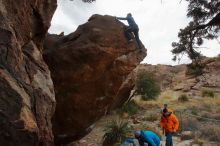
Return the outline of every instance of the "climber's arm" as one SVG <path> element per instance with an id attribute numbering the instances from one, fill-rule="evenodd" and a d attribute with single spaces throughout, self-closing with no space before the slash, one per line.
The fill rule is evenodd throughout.
<path id="1" fill-rule="evenodd" d="M 122 17 L 115 17 L 119 20 L 127 20 L 126 16 L 125 18 L 123 17 Z"/>

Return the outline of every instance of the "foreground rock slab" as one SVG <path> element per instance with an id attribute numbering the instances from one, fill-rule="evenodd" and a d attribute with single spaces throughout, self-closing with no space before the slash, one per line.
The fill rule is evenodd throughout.
<path id="1" fill-rule="evenodd" d="M 52 16 L 56 8 L 56 0 L 21 0 L 17 1 L 11 0 L 1 0 L 0 3 L 0 146 L 53 146 L 53 137 L 51 119 L 55 109 L 55 100 L 53 84 L 51 79 L 49 70 L 42 57 L 42 43 L 49 27 Z"/>

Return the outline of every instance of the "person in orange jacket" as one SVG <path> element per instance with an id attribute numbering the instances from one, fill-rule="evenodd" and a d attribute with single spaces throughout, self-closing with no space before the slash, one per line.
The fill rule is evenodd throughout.
<path id="1" fill-rule="evenodd" d="M 166 146 L 173 146 L 173 144 L 172 137 L 174 133 L 178 130 L 179 126 L 179 122 L 177 118 L 172 111 L 172 110 L 165 108 L 164 107 L 161 117 L 160 122 L 160 126 L 163 130 L 163 134 L 165 131 L 166 141 Z"/>
<path id="2" fill-rule="evenodd" d="M 161 108 L 161 114 L 163 114 L 163 110 L 166 109 L 173 113 L 175 112 L 170 108 L 169 109 L 168 104 L 164 104 L 164 106 L 165 107 Z"/>

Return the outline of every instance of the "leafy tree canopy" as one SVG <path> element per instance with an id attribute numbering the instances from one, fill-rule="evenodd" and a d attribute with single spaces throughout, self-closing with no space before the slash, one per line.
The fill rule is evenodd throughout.
<path id="1" fill-rule="evenodd" d="M 214 39 L 218 39 L 220 30 L 220 0 L 185 0 L 189 3 L 188 5 L 188 9 L 187 16 L 191 18 L 192 18 L 192 20 L 184 29 L 180 29 L 179 34 L 178 32 L 179 42 L 173 42 L 172 45 L 173 48 L 171 52 L 172 52 L 174 56 L 173 60 L 176 61 L 176 59 L 180 59 L 183 54 L 187 54 L 190 59 L 196 62 L 198 62 L 200 57 L 202 56 L 201 51 L 200 53 L 199 49 L 203 43 L 204 39 L 210 40 Z"/>

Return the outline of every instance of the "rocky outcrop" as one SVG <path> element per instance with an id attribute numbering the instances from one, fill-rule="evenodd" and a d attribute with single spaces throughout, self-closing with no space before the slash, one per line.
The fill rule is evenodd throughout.
<path id="1" fill-rule="evenodd" d="M 184 78 L 185 80 L 185 75 L 186 65 L 179 65 L 175 66 L 158 64 L 159 65 L 144 64 L 140 64 L 137 68 L 136 75 L 136 77 L 139 72 L 146 72 L 150 73 L 155 76 L 155 79 L 160 83 L 162 90 L 169 89 L 169 88 L 173 88 L 174 82 L 177 80 L 174 78 L 182 79 Z"/>
<path id="2" fill-rule="evenodd" d="M 187 66 L 185 65 L 169 66 L 171 65 L 156 65 L 142 64 L 137 67 L 137 71 L 135 72 L 142 72 L 140 71 L 149 72 L 153 74 L 154 74 L 156 79 L 160 82 L 162 90 L 163 89 L 171 89 L 177 91 L 192 92 L 196 94 L 196 93 L 200 93 L 204 88 L 209 88 L 213 90 L 213 91 L 220 92 L 220 56 L 213 58 L 204 58 L 201 63 L 205 66 L 204 70 L 202 75 L 194 76 L 186 75 Z"/>
<path id="3" fill-rule="evenodd" d="M 131 84 L 123 83 L 126 79 L 128 75 L 140 62 L 146 55 L 145 49 L 138 49 L 136 42 L 127 42 L 127 41 L 124 35 L 124 25 L 113 17 L 107 16 L 93 15 L 88 21 L 88 22 L 82 25 L 73 33 L 66 36 L 59 35 L 49 35 L 45 42 L 44 58 L 50 68 L 55 87 L 57 106 L 53 122 L 53 127 L 56 143 L 67 143 L 85 134 L 92 125 L 112 107 L 120 106 L 124 99 L 128 98 L 130 91 L 134 86 Z"/>
<path id="4" fill-rule="evenodd" d="M 212 58 L 208 58 L 204 59 L 203 64 L 205 64 L 204 73 L 200 76 L 196 77 L 196 82 L 195 86 L 192 87 L 192 89 L 196 89 L 197 90 L 202 88 L 200 87 L 211 88 L 216 92 L 220 92 L 220 55 L 217 56 L 219 57 Z"/>
<path id="5" fill-rule="evenodd" d="M 0 146 L 53 146 L 53 135 L 52 131 L 51 118 L 54 112 L 55 106 L 55 101 L 53 85 L 47 65 L 44 63 L 41 52 L 42 48 L 42 44 L 48 28 L 49 28 L 51 19 L 56 7 L 56 0 L 21 0 L 17 1 L 13 0 L 0 0 L 0 130 Z"/>

